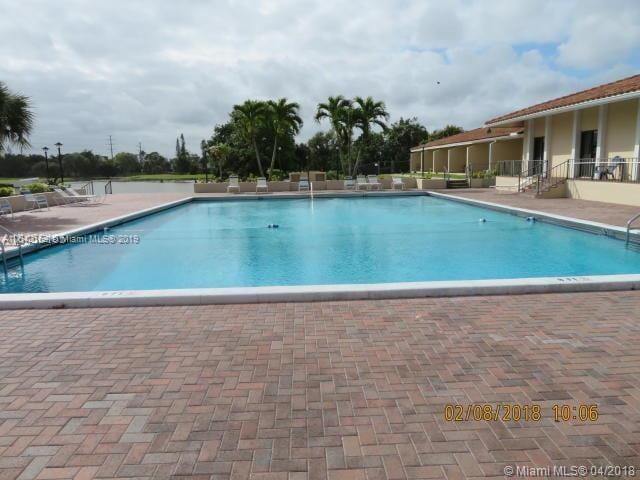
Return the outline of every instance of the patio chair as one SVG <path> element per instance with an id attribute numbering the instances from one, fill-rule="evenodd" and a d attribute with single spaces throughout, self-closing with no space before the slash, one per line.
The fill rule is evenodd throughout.
<path id="1" fill-rule="evenodd" d="M 392 189 L 394 190 L 397 188 L 395 187 L 400 187 L 401 191 L 405 189 L 405 184 L 402 178 L 400 177 L 392 177 Z"/>
<path id="2" fill-rule="evenodd" d="M 74 189 L 69 187 L 70 188 L 66 188 L 66 192 L 73 198 L 80 200 L 78 201 L 86 200 L 90 202 L 97 203 L 102 203 L 107 195 L 98 196 L 89 194 L 89 195 L 80 193 Z"/>
<path id="3" fill-rule="evenodd" d="M 46 196 L 43 194 L 34 194 L 27 192 L 23 194 L 25 202 L 25 207 L 31 206 L 33 210 L 38 209 L 46 208 L 48 211 L 50 208 Z"/>
<path id="4" fill-rule="evenodd" d="M 11 218 L 14 218 L 13 214 L 13 210 L 10 202 L 6 199 L 0 199 L 0 216 L 3 215 L 11 215 Z"/>
<path id="5" fill-rule="evenodd" d="M 302 177 L 299 179 L 298 186 L 298 191 L 309 191 L 310 189 L 310 185 L 309 181 L 307 177 Z"/>
<path id="6" fill-rule="evenodd" d="M 344 179 L 344 189 L 347 190 L 351 190 L 356 188 L 355 182 L 353 178 L 350 176 L 346 176 Z"/>
<path id="7" fill-rule="evenodd" d="M 85 199 L 80 196 L 75 196 L 64 190 L 59 188 L 54 188 L 54 192 L 58 193 L 57 205 L 66 205 L 70 203 L 77 203 L 81 202 Z"/>
<path id="8" fill-rule="evenodd" d="M 369 185 L 365 176 L 363 175 L 358 175 L 356 179 L 356 190 L 360 190 L 358 189 L 363 188 L 366 190 L 370 189 L 369 188 Z"/>
<path id="9" fill-rule="evenodd" d="M 370 187 L 371 188 L 376 188 L 376 190 L 381 190 L 382 186 L 382 185 L 378 180 L 377 175 L 368 175 L 367 178 L 367 183 Z"/>
<path id="10" fill-rule="evenodd" d="M 256 188 L 256 194 L 260 191 L 268 192 L 268 185 L 267 181 L 265 177 L 260 177 L 257 179 Z"/>
<path id="11" fill-rule="evenodd" d="M 231 193 L 231 191 L 233 191 L 237 193 L 240 193 L 239 179 L 237 175 L 231 175 L 230 177 L 229 175 L 229 180 L 227 188 L 227 193 Z"/>

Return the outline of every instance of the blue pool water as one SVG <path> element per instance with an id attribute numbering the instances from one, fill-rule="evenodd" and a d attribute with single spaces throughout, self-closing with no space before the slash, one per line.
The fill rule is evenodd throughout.
<path id="1" fill-rule="evenodd" d="M 139 235 L 139 244 L 103 244 L 93 243 L 57 246 L 25 256 L 24 272 L 14 266 L 6 277 L 0 276 L 0 292 L 48 292 L 251 286 L 368 283 L 640 273 L 640 253 L 617 240 L 523 219 L 516 216 L 426 196 L 383 197 L 228 201 L 196 201 L 113 228 L 107 233 L 115 238 Z M 266 228 L 270 224 L 278 224 L 280 228 Z"/>

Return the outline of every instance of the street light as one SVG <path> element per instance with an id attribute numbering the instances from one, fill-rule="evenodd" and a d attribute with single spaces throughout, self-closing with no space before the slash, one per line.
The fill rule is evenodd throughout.
<path id="1" fill-rule="evenodd" d="M 50 176 L 49 173 L 48 154 L 48 151 L 49 149 L 46 145 L 45 147 L 41 147 L 44 152 L 45 159 L 46 175 L 47 179 L 47 183 L 49 183 Z"/>
<path id="2" fill-rule="evenodd" d="M 64 145 L 60 142 L 58 142 L 54 145 L 57 147 L 58 153 L 58 159 L 61 182 L 63 185 L 64 183 L 64 175 L 62 163 L 61 152 L 61 147 Z"/>

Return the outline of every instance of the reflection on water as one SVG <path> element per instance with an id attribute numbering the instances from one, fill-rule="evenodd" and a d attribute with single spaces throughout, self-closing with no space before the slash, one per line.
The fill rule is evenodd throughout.
<path id="1" fill-rule="evenodd" d="M 112 181 L 112 194 L 127 193 L 161 193 L 165 192 L 186 193 L 193 193 L 194 189 L 194 181 L 170 182 L 163 182 L 151 181 L 147 182 L 141 181 Z M 107 182 L 106 180 L 93 180 L 94 190 L 94 194 L 99 195 L 104 193 L 104 189 Z M 72 188 L 80 188 L 87 184 L 87 181 L 71 182 Z"/>

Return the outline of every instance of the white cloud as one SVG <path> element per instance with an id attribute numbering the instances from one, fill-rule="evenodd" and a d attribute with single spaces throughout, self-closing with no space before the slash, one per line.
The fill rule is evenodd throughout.
<path id="1" fill-rule="evenodd" d="M 633 1 L 603 4 L 595 1 L 474 1 L 404 0 L 376 1 L 231 0 L 224 2 L 159 0 L 95 2 L 87 0 L 66 0 L 63 7 L 47 0 L 14 1 L 0 0 L 0 31 L 14 42 L 0 42 L 0 80 L 33 97 L 37 115 L 34 146 L 62 141 L 69 150 L 88 148 L 106 154 L 106 138 L 112 133 L 118 150 L 135 150 L 139 140 L 145 149 L 171 154 L 176 136 L 183 131 L 192 150 L 197 150 L 200 139 L 209 136 L 215 123 L 225 121 L 233 104 L 247 99 L 285 96 L 300 103 L 305 124 L 300 138 L 306 138 L 320 127 L 312 120 L 317 103 L 334 94 L 371 95 L 386 102 L 393 118 L 416 116 L 431 129 L 453 122 L 471 128 L 496 115 L 584 87 L 634 73 L 637 66 L 629 65 L 640 44 L 638 33 L 640 3 Z M 564 68 L 582 70 L 577 77 L 565 72 Z"/>

